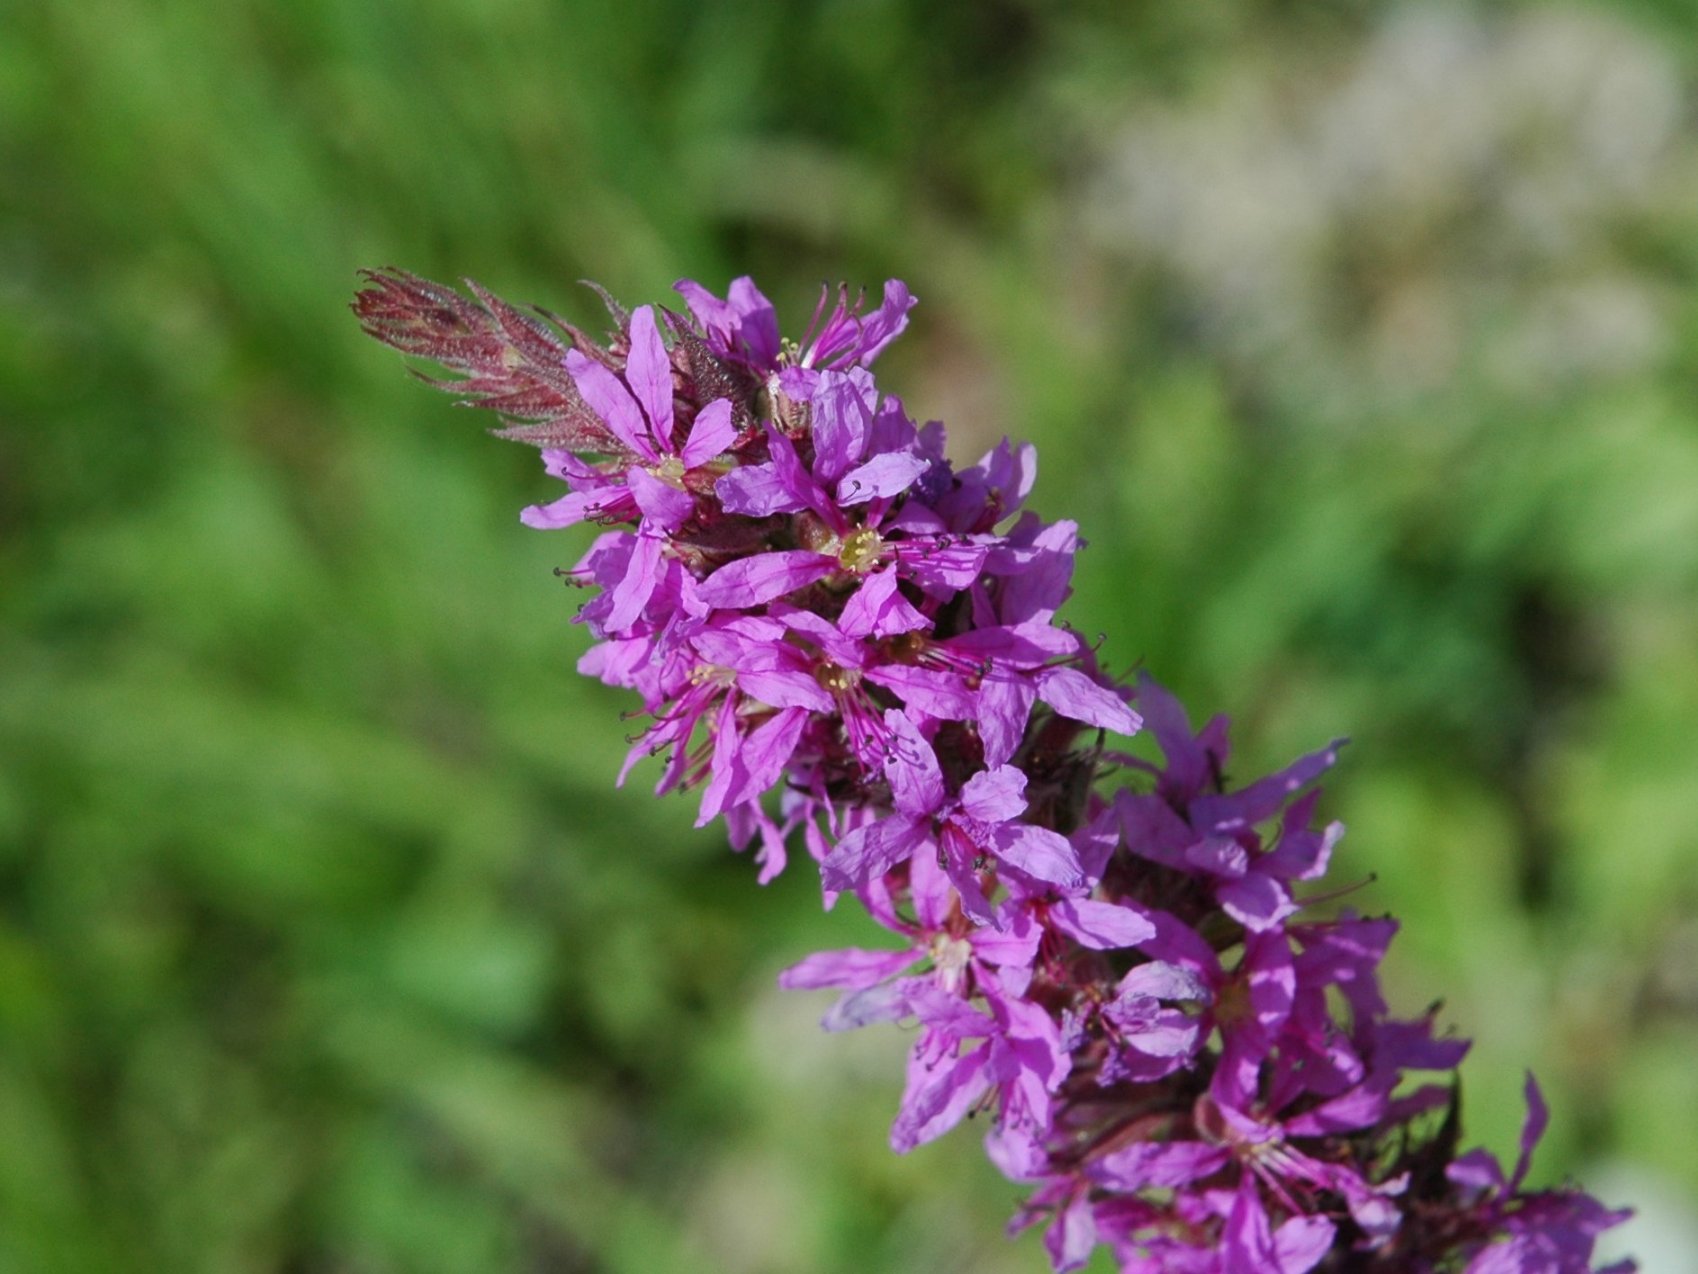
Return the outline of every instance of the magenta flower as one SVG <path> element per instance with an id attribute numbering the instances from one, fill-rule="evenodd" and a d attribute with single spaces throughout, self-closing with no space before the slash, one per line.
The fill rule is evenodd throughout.
<path id="1" fill-rule="evenodd" d="M 737 432 L 729 399 L 716 399 L 698 410 L 682 448 L 676 445 L 673 377 L 669 359 L 649 306 L 634 310 L 630 323 L 630 349 L 623 379 L 602 363 L 574 350 L 565 355 L 565 366 L 582 397 L 625 451 L 626 466 L 612 471 L 581 461 L 569 451 L 544 450 L 550 472 L 574 486 L 573 492 L 549 505 L 525 509 L 522 521 L 539 529 L 557 529 L 590 518 L 611 522 L 627 520 L 637 513 L 660 533 L 675 533 L 687 522 L 698 506 L 688 481 L 733 443 Z M 698 486 L 708 479 L 695 477 Z"/>
<path id="2" fill-rule="evenodd" d="M 824 887 L 834 891 L 857 889 L 921 852 L 932 852 L 957 890 L 964 911 L 981 924 L 999 924 L 984 891 L 982 873 L 992 865 L 1075 891 L 1085 884 L 1076 851 L 1063 835 L 1024 821 L 1026 775 L 1011 766 L 978 772 L 954 796 L 948 793 L 934 750 L 905 713 L 890 709 L 885 718 L 894 746 L 884 769 L 896 810 L 886 818 L 855 829 L 841 840 L 821 868 Z"/>
<path id="3" fill-rule="evenodd" d="M 932 463 L 914 449 L 917 435 L 895 406 L 896 425 L 879 431 L 859 380 L 827 372 L 812 401 L 815 427 L 830 425 L 823 437 L 816 431 L 813 467 L 804 465 L 786 435 L 769 426 L 767 442 L 770 461 L 741 467 L 721 478 L 717 492 L 726 511 L 756 518 L 806 513 L 812 517 L 802 528 L 818 547 L 771 552 L 730 562 L 703 582 L 703 596 L 714 606 L 745 608 L 778 598 L 833 575 L 848 580 L 873 578 L 893 570 L 886 597 L 899 577 L 912 579 L 932 594 L 951 594 L 977 580 L 989 546 L 963 537 L 884 524 L 892 518 L 893 503 Z"/>
<path id="4" fill-rule="evenodd" d="M 1123 791 L 1118 805 L 1126 840 L 1140 855 L 1178 871 L 1205 879 L 1221 908 L 1247 928 L 1264 931 L 1280 924 L 1297 910 L 1289 884 L 1323 875 L 1343 828 L 1335 822 L 1318 835 L 1305 829 L 1315 800 L 1295 804 L 1287 812 L 1275 844 L 1265 848 L 1255 826 L 1278 812 L 1291 796 L 1334 764 L 1341 740 L 1236 793 L 1218 790 L 1228 754 L 1224 718 L 1215 718 L 1194 738 L 1178 703 L 1146 676 L 1140 683 L 1140 702 L 1168 761 L 1165 770 L 1156 770 L 1157 790 L 1148 796 Z M 1148 764 L 1131 758 L 1130 764 L 1149 770 Z"/>
<path id="5" fill-rule="evenodd" d="M 804 337 L 787 359 L 772 305 L 746 275 L 732 282 L 726 299 L 721 301 L 693 280 L 681 280 L 675 285 L 700 325 L 707 343 L 715 353 L 757 372 L 771 373 L 786 365 L 802 369 L 868 365 L 906 328 L 908 312 L 916 302 L 903 283 L 894 279 L 886 283 L 881 305 L 863 320 L 864 297 L 850 303 L 846 288 L 840 288 L 832 310 L 830 288 L 822 289 L 821 299 Z"/>

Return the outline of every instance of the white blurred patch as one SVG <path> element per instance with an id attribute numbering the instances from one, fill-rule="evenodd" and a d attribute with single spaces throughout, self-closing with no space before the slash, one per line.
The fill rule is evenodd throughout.
<path id="1" fill-rule="evenodd" d="M 843 993 L 835 990 L 787 991 L 775 987 L 761 993 L 752 1003 L 749 1030 L 752 1052 L 762 1065 L 766 1082 L 854 1102 L 874 1090 L 888 1095 L 892 1118 L 914 1030 L 894 1024 L 876 1024 L 853 1031 L 827 1032 L 820 1027 L 820 1019 Z"/>
<path id="2" fill-rule="evenodd" d="M 814 1198 L 792 1165 L 775 1156 L 733 1154 L 717 1160 L 693 1193 L 689 1227 L 692 1240 L 713 1257 L 720 1268 L 752 1274 L 775 1274 L 807 1267 L 819 1227 L 820 1200 Z"/>
<path id="3" fill-rule="evenodd" d="M 1100 245 L 1177 283 L 1206 341 L 1273 388 L 1345 412 L 1425 394 L 1462 375 L 1517 393 L 1640 370 L 1668 349 L 1667 293 L 1641 240 L 1688 205 L 1698 146 L 1680 130 L 1684 88 L 1670 55 L 1625 23 L 1601 12 L 1538 10 L 1492 20 L 1447 7 L 1411 7 L 1394 14 L 1359 46 L 1273 57 L 1225 67 L 1210 92 L 1143 110 L 1126 124 L 1087 201 L 1087 228 Z"/>
<path id="4" fill-rule="evenodd" d="M 1584 1174 L 1588 1191 L 1611 1206 L 1628 1200 L 1636 1213 L 1628 1222 L 1606 1233 L 1599 1242 L 1594 1261 L 1601 1265 L 1630 1255 L 1638 1260 L 1640 1274 L 1698 1274 L 1698 1210 L 1690 1193 L 1675 1182 L 1635 1163 L 1602 1164 Z"/>

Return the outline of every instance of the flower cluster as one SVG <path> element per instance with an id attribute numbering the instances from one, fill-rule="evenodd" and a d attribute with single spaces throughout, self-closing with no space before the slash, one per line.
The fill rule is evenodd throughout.
<path id="1" fill-rule="evenodd" d="M 1484 1151 L 1459 1155 L 1458 1065 L 1467 1044 L 1388 1013 L 1376 971 L 1396 927 L 1389 919 L 1307 915 L 1296 888 L 1323 875 L 1343 828 L 1316 822 L 1317 780 L 1335 761 L 1337 743 L 1242 788 L 1228 784 L 1225 718 L 1194 731 L 1180 703 L 1151 678 L 1120 683 L 1055 615 L 1068 593 L 1078 528 L 1020 511 L 1036 473 L 1033 448 L 1002 443 L 969 469 L 947 461 L 941 424 L 917 425 L 868 368 L 906 325 L 913 297 L 892 281 L 876 305 L 828 291 L 800 343 L 782 339 L 772 304 L 745 278 L 723 300 L 692 281 L 677 285 L 688 311 L 610 308 L 616 330 L 603 343 L 550 316 L 526 316 L 474 286 L 475 300 L 395 270 L 372 273 L 354 308 L 372 336 L 456 373 L 442 384 L 516 422 L 502 432 L 535 444 L 567 492 L 522 514 L 532 528 L 603 527 L 569 578 L 595 590 L 579 615 L 597 640 L 581 671 L 638 693 L 651 719 L 626 762 L 661 757 L 659 790 L 700 789 L 699 822 L 720 818 L 770 881 L 798 839 L 817 865 L 827 905 L 850 894 L 894 937 L 889 949 L 817 952 L 782 974 L 785 987 L 840 989 L 827 1029 L 900 1021 L 917 1027 L 890 1142 L 904 1152 L 985 1111 L 989 1157 L 1032 1191 L 1013 1228 L 1042 1222 L 1055 1270 L 1077 1270 L 1104 1243 L 1125 1271 L 1464 1271 L 1475 1274 L 1588 1271 L 1596 1235 L 1623 1218 L 1577 1190 L 1522 1190 L 1545 1110 L 1531 1079 L 1520 1161 L 1509 1175 Z M 1146 729 L 1160 748 L 1160 765 L 1117 750 L 1116 739 Z"/>

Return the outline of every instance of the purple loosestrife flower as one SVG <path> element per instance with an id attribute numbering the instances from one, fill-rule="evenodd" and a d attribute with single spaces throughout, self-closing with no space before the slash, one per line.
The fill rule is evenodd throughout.
<path id="1" fill-rule="evenodd" d="M 952 535 L 922 524 L 918 531 L 895 524 L 896 500 L 935 462 L 918 452 L 918 434 L 892 399 L 875 415 L 876 393 L 867 374 L 822 373 L 809 405 L 813 450 L 812 465 L 803 463 L 790 439 L 773 425 L 767 429 L 768 462 L 739 467 L 721 479 L 716 490 L 725 512 L 759 518 L 783 514 L 805 515 L 798 523 L 808 546 L 742 558 L 726 564 L 704 582 L 701 595 L 710 605 L 743 608 L 767 602 L 829 577 L 883 583 L 876 603 L 862 603 L 872 612 L 856 620 L 863 634 L 891 635 L 925 626 L 911 606 L 889 612 L 898 578 L 911 579 L 931 596 L 948 596 L 977 580 L 992 539 Z"/>
<path id="2" fill-rule="evenodd" d="M 830 289 L 825 287 L 803 340 L 787 348 L 780 336 L 774 308 L 747 275 L 733 281 L 723 301 L 693 280 L 681 280 L 675 285 L 700 325 L 709 348 L 726 359 L 762 375 L 868 365 L 906 328 L 908 312 L 916 302 L 902 282 L 893 279 L 885 284 L 882 305 L 863 320 L 864 296 L 850 303 L 846 286 L 839 289 L 833 309 Z"/>
<path id="3" fill-rule="evenodd" d="M 886 873 L 919 852 L 931 852 L 956 888 L 964 911 L 979 924 L 997 925 L 978 876 L 990 859 L 1036 879 L 1077 891 L 1086 883 L 1076 853 L 1065 835 L 1024 821 L 1026 776 L 1012 765 L 977 772 L 953 796 L 948 792 L 934 750 L 905 713 L 892 708 L 885 717 L 894 744 L 885 768 L 896 810 L 880 821 L 859 827 L 844 837 L 822 865 L 822 879 L 827 890 L 850 890 Z"/>
<path id="4" fill-rule="evenodd" d="M 525 315 L 472 285 L 472 299 L 398 271 L 375 271 L 354 307 L 369 333 L 460 378 L 438 382 L 509 418 L 503 435 L 542 446 L 545 468 L 568 492 L 523 514 L 539 530 L 592 522 L 603 528 L 567 578 L 593 591 L 577 616 L 596 640 L 579 669 L 637 694 L 652 721 L 634 741 L 619 779 L 645 758 L 659 757 L 658 791 L 701 789 L 699 823 L 722 817 L 735 847 L 754 845 L 763 883 L 785 868 L 796 836 L 818 866 L 825 902 L 852 895 L 894 939 L 893 947 L 813 953 L 780 975 L 784 987 L 838 989 L 823 1025 L 832 1030 L 901 1021 L 916 1027 L 889 1140 L 905 1152 L 984 1111 L 991 1162 L 1032 1191 L 1011 1228 L 1040 1224 L 1053 1269 L 1076 1270 L 1105 1244 L 1122 1271 L 1203 1274 L 1566 1274 L 1590 1270 L 1596 1236 L 1623 1218 L 1575 1188 L 1528 1192 L 1523 1181 L 1547 1114 L 1531 1079 L 1520 1159 L 1509 1175 L 1484 1151 L 1457 1154 L 1462 1041 L 1435 1035 L 1432 1018 L 1392 1017 L 1377 972 L 1396 927 L 1390 919 L 1307 914 L 1302 888 L 1324 875 L 1344 829 L 1317 821 L 1319 778 L 1336 762 L 1337 742 L 1245 787 L 1228 788 L 1226 718 L 1193 730 L 1178 700 L 1147 675 L 1127 686 L 1100 670 L 1093 650 L 1056 618 L 1070 591 L 1078 528 L 1021 511 L 1037 472 L 1033 448 L 1002 442 L 971 468 L 948 463 L 942 425 L 917 426 L 868 368 L 905 326 L 915 298 L 893 280 L 874 309 L 827 289 L 802 340 L 784 340 L 773 307 L 747 278 L 720 297 L 683 280 L 688 316 L 607 303 L 615 329 L 601 342 L 545 314 Z M 1147 726 L 1164 756 L 1160 765 L 1111 750 L 1109 739 Z"/>
<path id="5" fill-rule="evenodd" d="M 624 468 L 591 465 L 565 450 L 544 449 L 548 470 L 575 489 L 550 505 L 526 509 L 521 516 L 525 524 L 540 529 L 558 529 L 590 518 L 615 523 L 639 516 L 659 533 L 676 533 L 697 509 L 690 478 L 698 487 L 713 480 L 701 477 L 703 468 L 729 446 L 737 435 L 729 399 L 716 399 L 699 409 L 682 446 L 676 445 L 673 374 L 650 306 L 633 311 L 624 379 L 599 361 L 572 349 L 563 362 L 581 396 L 623 451 Z"/>
<path id="6" fill-rule="evenodd" d="M 1238 792 L 1220 791 L 1228 752 L 1225 718 L 1215 718 L 1195 738 L 1177 701 L 1147 676 L 1142 679 L 1139 700 L 1168 761 L 1164 770 L 1132 758 L 1129 763 L 1154 774 L 1157 789 L 1148 795 L 1122 791 L 1118 803 L 1126 841 L 1139 855 L 1187 875 L 1204 879 L 1221 908 L 1245 927 L 1258 931 L 1273 928 L 1297 911 L 1288 882 L 1315 878 L 1324 873 L 1342 826 L 1334 823 L 1318 835 L 1304 829 L 1314 800 L 1290 807 L 1274 846 L 1264 849 L 1255 826 L 1279 812 L 1291 795 L 1334 765 L 1341 740 Z"/>

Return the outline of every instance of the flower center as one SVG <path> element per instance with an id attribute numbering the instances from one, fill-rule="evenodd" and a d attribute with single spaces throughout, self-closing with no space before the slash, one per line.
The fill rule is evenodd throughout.
<path id="1" fill-rule="evenodd" d="M 1255 1015 L 1246 982 L 1235 979 L 1221 988 L 1214 1005 L 1214 1018 L 1221 1027 L 1233 1026 L 1243 1022 Z"/>
<path id="2" fill-rule="evenodd" d="M 932 940 L 930 952 L 940 984 L 948 991 L 959 988 L 972 953 L 972 948 L 967 940 L 941 933 Z"/>
<path id="3" fill-rule="evenodd" d="M 684 489 L 683 481 L 685 468 L 680 457 L 676 455 L 668 455 L 658 463 L 650 467 L 650 472 L 659 480 L 680 490 Z"/>
<path id="4" fill-rule="evenodd" d="M 840 693 L 852 690 L 859 681 L 860 672 L 829 662 L 821 662 L 814 670 L 815 681 L 823 688 L 834 693 Z"/>
<path id="5" fill-rule="evenodd" d="M 877 560 L 885 544 L 877 531 L 870 528 L 860 528 L 845 538 L 838 555 L 839 561 L 845 570 L 859 574 L 866 572 Z"/>
<path id="6" fill-rule="evenodd" d="M 909 632 L 895 635 L 885 640 L 884 648 L 892 659 L 902 662 L 917 662 L 926 649 L 928 644 L 925 636 L 916 632 Z"/>

